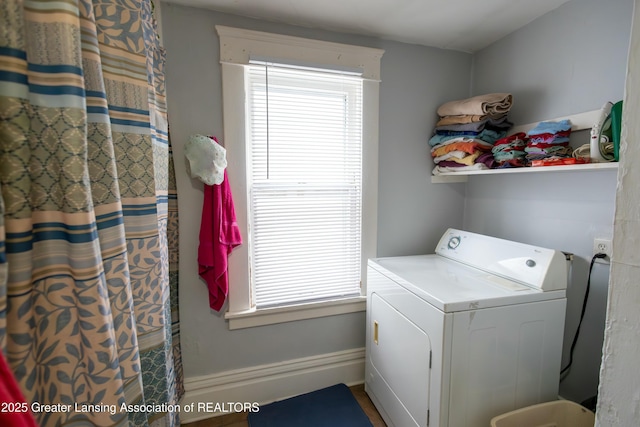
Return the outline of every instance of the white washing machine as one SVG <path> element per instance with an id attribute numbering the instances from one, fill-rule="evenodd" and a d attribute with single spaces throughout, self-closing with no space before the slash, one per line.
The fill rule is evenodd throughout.
<path id="1" fill-rule="evenodd" d="M 449 228 L 440 240 L 435 254 L 371 259 L 368 264 L 367 293 L 367 327 L 365 389 L 389 427 L 431 426 L 444 427 L 488 427 L 492 417 L 529 405 L 557 399 L 564 329 L 568 267 L 566 256 L 561 252 Z"/>

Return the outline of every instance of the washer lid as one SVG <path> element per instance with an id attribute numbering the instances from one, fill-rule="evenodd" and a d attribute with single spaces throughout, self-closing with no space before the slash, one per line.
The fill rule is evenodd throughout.
<path id="1" fill-rule="evenodd" d="M 368 265 L 420 297 L 442 311 L 449 312 L 470 310 L 514 304 L 555 299 L 565 297 L 565 289 L 545 292 L 520 283 L 461 263 L 438 255 L 421 255 L 370 259 Z"/>

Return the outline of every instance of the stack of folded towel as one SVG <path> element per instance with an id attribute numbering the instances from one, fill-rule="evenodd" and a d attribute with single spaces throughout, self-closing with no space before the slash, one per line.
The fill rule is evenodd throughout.
<path id="1" fill-rule="evenodd" d="M 540 122 L 532 129 L 527 134 L 528 141 L 525 149 L 527 162 L 529 163 L 535 160 L 572 157 L 572 149 L 569 145 L 569 141 L 571 130 L 571 124 L 569 120 L 563 120 L 556 122 Z"/>
<path id="2" fill-rule="evenodd" d="M 519 132 L 512 135 L 500 139 L 496 141 L 492 149 L 492 153 L 497 164 L 496 168 L 522 167 L 526 165 L 526 155 L 525 148 L 527 145 L 526 134 L 523 132 Z"/>
<path id="3" fill-rule="evenodd" d="M 486 169 L 496 166 L 491 150 L 495 142 L 501 138 L 505 137 L 507 131 L 513 124 L 507 120 L 507 114 L 512 104 L 512 94 L 500 93 L 493 93 L 456 101 L 448 102 L 440 106 L 437 111 L 440 118 L 429 141 L 431 148 L 431 154 L 436 165 L 432 174 L 438 174 L 444 172 Z"/>

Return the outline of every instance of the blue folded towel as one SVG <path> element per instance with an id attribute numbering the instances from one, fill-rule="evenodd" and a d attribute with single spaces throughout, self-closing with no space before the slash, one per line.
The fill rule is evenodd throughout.
<path id="1" fill-rule="evenodd" d="M 547 133 L 552 134 L 557 133 L 563 131 L 567 131 L 571 129 L 571 124 L 569 120 L 563 120 L 556 122 L 540 122 L 532 129 L 526 134 L 529 136 L 538 135 Z"/>

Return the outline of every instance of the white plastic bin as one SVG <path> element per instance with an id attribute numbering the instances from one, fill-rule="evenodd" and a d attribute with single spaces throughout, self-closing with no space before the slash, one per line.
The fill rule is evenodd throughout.
<path id="1" fill-rule="evenodd" d="M 593 412 L 574 402 L 565 400 L 559 400 L 535 405 L 516 410 L 494 417 L 491 421 L 491 427 L 593 427 L 595 422 L 595 416 Z"/>

